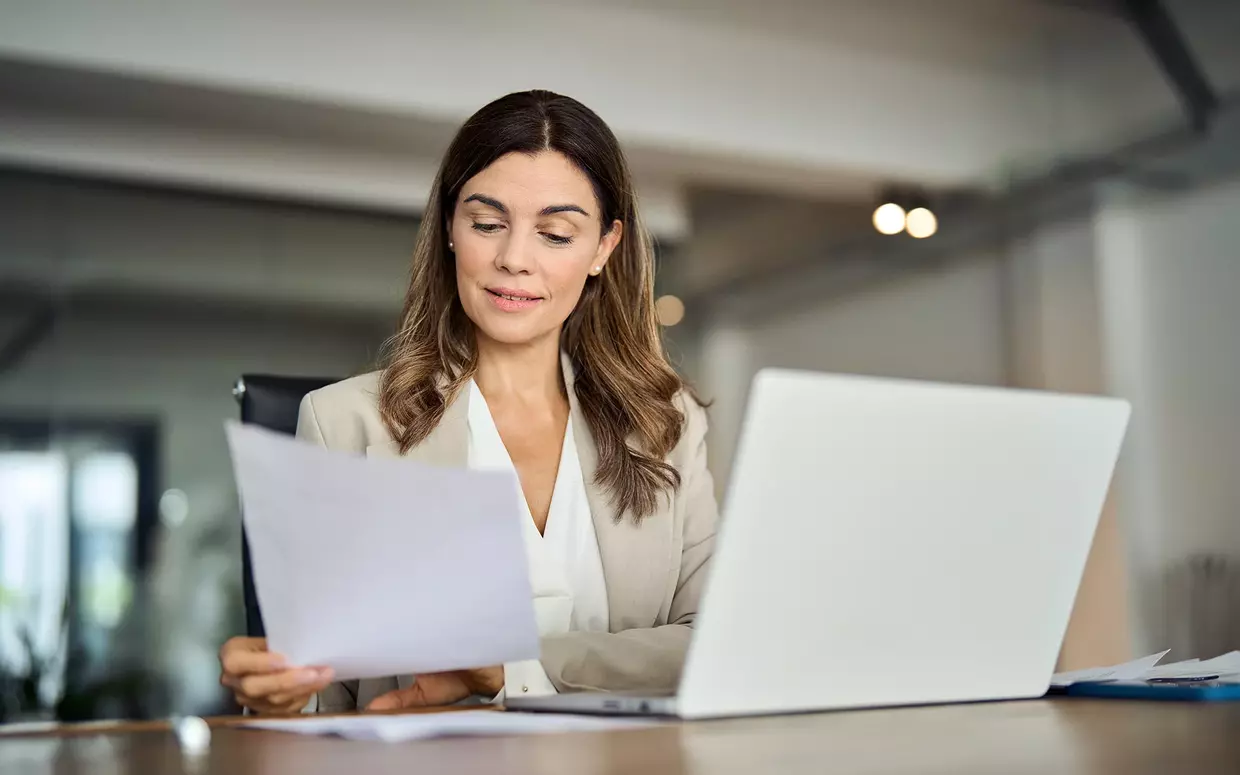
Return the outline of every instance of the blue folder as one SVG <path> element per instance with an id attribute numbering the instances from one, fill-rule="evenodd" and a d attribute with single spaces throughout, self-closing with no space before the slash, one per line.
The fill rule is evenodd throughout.
<path id="1" fill-rule="evenodd" d="M 1240 682 L 1231 680 L 1156 681 L 1114 681 L 1080 682 L 1069 685 L 1064 692 L 1069 696 L 1147 700 L 1192 701 L 1240 701 Z"/>

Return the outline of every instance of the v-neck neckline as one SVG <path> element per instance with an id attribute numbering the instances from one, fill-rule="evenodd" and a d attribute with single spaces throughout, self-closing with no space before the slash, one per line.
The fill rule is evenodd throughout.
<path id="1" fill-rule="evenodd" d="M 540 539 L 547 539 L 553 525 L 559 525 L 567 520 L 563 517 L 555 518 L 558 512 L 568 507 L 565 501 L 569 496 L 568 489 L 570 477 L 565 475 L 577 457 L 573 433 L 573 420 L 571 412 L 567 416 L 561 445 L 561 449 L 543 531 L 539 531 L 520 480 L 520 474 L 504 442 L 489 406 L 476 381 L 471 379 L 470 386 L 469 420 L 482 422 L 485 428 L 484 432 L 497 451 L 502 449 L 504 461 L 517 478 L 518 495 L 526 516 L 527 524 Z M 555 527 L 557 535 L 562 528 Z"/>

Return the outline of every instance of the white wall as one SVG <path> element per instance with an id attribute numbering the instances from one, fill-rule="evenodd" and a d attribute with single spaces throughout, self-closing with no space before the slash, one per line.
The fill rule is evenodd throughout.
<path id="1" fill-rule="evenodd" d="M 1008 360 L 1013 384 L 1024 388 L 1075 393 L 1109 393 L 1105 364 L 1099 281 L 1096 258 L 1096 224 L 1092 209 L 1081 213 L 1078 219 L 1046 224 L 1010 243 L 1004 255 L 1004 302 L 1007 319 Z M 1134 641 L 1142 641 L 1132 615 L 1135 606 L 1127 552 L 1131 544 L 1126 517 L 1116 496 L 1129 470 L 1127 455 L 1121 455 L 1108 499 L 1101 514 L 1061 655 L 1062 669 L 1121 662 L 1133 657 Z"/>
<path id="2" fill-rule="evenodd" d="M 1106 389 L 1102 355 L 1097 273 L 1095 263 L 1095 230 L 1091 214 L 1085 212 L 1080 219 L 1047 225 L 1013 242 L 1005 251 L 1005 302 L 1007 306 L 1009 361 L 1012 367 L 1012 383 L 1024 387 L 1083 393 L 1102 393 Z"/>
<path id="3" fill-rule="evenodd" d="M 1234 182 L 1177 196 L 1113 201 L 1099 214 L 1097 252 L 1103 301 L 1105 346 L 1112 390 L 1135 403 L 1127 470 L 1120 496 L 1132 543 L 1133 572 L 1141 605 L 1141 632 L 1145 643 L 1185 648 L 1192 630 L 1177 573 L 1190 556 L 1212 552 L 1230 557 L 1232 583 L 1237 584 L 1229 600 L 1212 597 L 1198 605 L 1219 607 L 1205 615 L 1215 622 L 1240 622 L 1240 443 L 1240 304 L 1240 182 Z M 1240 627 L 1229 633 L 1194 637 L 1230 637 L 1231 648 L 1239 647 Z"/>
<path id="4" fill-rule="evenodd" d="M 705 396 L 714 399 L 708 448 L 720 493 L 726 485 L 750 379 L 762 367 L 779 367 L 980 384 L 1005 384 L 1004 322 L 1001 307 L 1001 266 L 993 255 L 983 255 L 939 269 L 910 275 L 853 296 L 830 300 L 820 305 L 784 311 L 774 309 L 760 322 L 742 325 L 717 320 L 705 327 L 696 372 L 692 374 Z"/>

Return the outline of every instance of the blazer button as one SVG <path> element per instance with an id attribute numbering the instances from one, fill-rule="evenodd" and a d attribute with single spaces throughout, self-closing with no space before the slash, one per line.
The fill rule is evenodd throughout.
<path id="1" fill-rule="evenodd" d="M 528 685 L 523 685 L 521 691 L 524 693 L 528 693 L 529 689 Z"/>

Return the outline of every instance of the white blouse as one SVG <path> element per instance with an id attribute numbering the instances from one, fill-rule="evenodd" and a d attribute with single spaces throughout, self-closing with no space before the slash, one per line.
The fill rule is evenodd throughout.
<path id="1" fill-rule="evenodd" d="M 544 532 L 538 532 L 519 484 L 517 495 L 524 515 L 523 532 L 538 628 L 541 636 L 561 634 L 571 631 L 608 631 L 609 613 L 604 575 L 594 526 L 573 434 L 571 415 L 566 425 L 560 460 Z M 468 463 L 470 468 L 516 471 L 480 389 L 471 379 L 468 409 L 469 443 Z M 530 696 L 552 694 L 556 691 L 538 660 L 505 664 L 505 693 Z"/>

